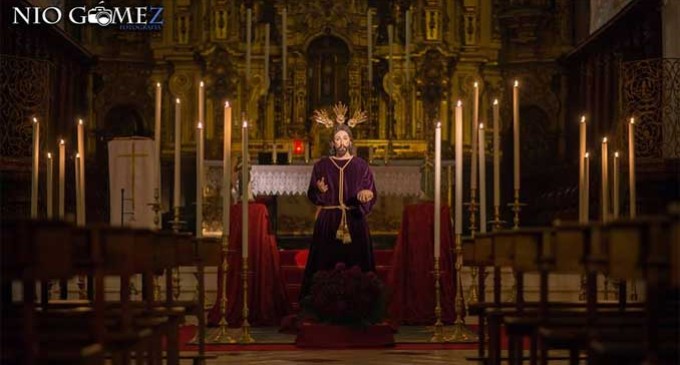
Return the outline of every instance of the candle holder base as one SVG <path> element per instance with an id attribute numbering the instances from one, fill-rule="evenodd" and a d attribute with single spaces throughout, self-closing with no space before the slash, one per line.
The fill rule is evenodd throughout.
<path id="1" fill-rule="evenodd" d="M 445 341 L 449 343 L 472 343 L 478 341 L 478 335 L 471 330 L 467 328 L 462 320 L 458 319 L 454 324 L 451 329 L 451 334 L 445 337 Z"/>

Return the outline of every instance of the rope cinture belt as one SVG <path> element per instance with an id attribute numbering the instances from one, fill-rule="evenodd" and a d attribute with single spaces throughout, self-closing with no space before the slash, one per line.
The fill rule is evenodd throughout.
<path id="1" fill-rule="evenodd" d="M 351 207 L 344 204 L 344 172 L 345 168 L 350 164 L 351 158 L 349 160 L 343 167 L 340 167 L 331 157 L 330 161 L 339 169 L 339 175 L 338 200 L 340 203 L 340 205 L 330 206 L 324 206 L 321 208 L 326 210 L 333 209 L 340 209 L 342 213 L 341 220 L 340 224 L 336 232 L 336 239 L 341 240 L 343 244 L 348 244 L 352 242 L 347 223 L 347 210 L 355 208 Z"/>

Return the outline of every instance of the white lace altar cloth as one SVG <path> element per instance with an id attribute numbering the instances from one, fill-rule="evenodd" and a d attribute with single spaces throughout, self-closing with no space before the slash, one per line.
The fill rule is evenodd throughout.
<path id="1" fill-rule="evenodd" d="M 303 195 L 307 193 L 313 165 L 255 165 L 251 166 L 252 191 L 254 195 Z M 421 168 L 417 166 L 370 166 L 373 172 L 377 190 L 380 195 L 407 196 L 419 196 L 421 189 Z"/>

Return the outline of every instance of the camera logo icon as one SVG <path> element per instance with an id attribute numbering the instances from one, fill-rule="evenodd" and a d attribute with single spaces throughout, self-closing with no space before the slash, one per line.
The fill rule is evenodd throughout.
<path id="1" fill-rule="evenodd" d="M 101 26 L 107 26 L 112 23 L 113 19 L 113 14 L 112 10 L 108 9 L 103 6 L 99 5 L 89 10 L 87 14 L 87 19 L 88 23 L 93 24 L 97 24 Z M 99 3 L 102 4 L 102 2 Z"/>

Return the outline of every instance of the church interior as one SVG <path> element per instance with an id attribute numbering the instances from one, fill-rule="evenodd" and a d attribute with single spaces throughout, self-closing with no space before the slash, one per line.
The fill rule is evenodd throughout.
<path id="1" fill-rule="evenodd" d="M 680 364 L 680 54 L 680 0 L 68 0 L 2 0 L 0 23 L 0 229 L 2 299 L 1 364 L 253 364 L 257 363 L 456 364 Z M 318 162 L 335 159 L 334 134 L 320 119 L 351 127 L 351 157 L 367 166 L 376 192 L 367 221 L 372 270 L 349 268 L 338 260 L 334 269 L 316 273 L 311 294 L 302 289 L 320 215 L 328 213 L 310 201 Z M 360 213 L 343 202 L 343 171 L 340 167 L 338 212 L 351 217 Z M 337 245 L 359 245 L 339 235 Z"/>

